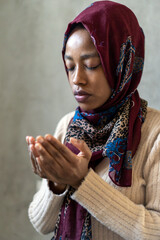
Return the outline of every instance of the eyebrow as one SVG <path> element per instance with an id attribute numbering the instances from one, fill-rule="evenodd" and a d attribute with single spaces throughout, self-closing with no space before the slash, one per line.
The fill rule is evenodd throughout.
<path id="1" fill-rule="evenodd" d="M 85 54 L 80 56 L 81 59 L 84 60 L 91 58 L 98 57 L 99 59 L 99 57 L 98 53 L 94 52 L 96 53 Z M 65 54 L 64 57 L 64 58 L 68 60 L 72 60 L 74 59 L 70 56 Z"/>

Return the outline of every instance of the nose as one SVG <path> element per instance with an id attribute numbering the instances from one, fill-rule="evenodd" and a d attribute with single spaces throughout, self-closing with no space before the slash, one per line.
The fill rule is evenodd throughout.
<path id="1" fill-rule="evenodd" d="M 78 66 L 75 70 L 75 72 L 73 76 L 73 79 L 72 80 L 75 85 L 85 85 L 87 82 L 86 75 L 82 67 Z"/>

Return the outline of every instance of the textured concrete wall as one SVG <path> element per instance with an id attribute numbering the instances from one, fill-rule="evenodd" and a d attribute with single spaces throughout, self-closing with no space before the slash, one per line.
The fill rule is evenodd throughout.
<path id="1" fill-rule="evenodd" d="M 0 187 L 0 240 L 30 240 L 50 239 L 50 237 L 41 236 L 34 230 L 29 222 L 27 215 L 27 209 L 32 197 L 36 190 L 36 180 L 39 180 L 32 173 L 27 152 L 25 141 L 25 136 L 30 134 L 34 136 L 47 133 L 53 133 L 58 120 L 66 113 L 74 109 L 76 104 L 69 88 L 61 57 L 61 50 L 63 39 L 63 34 L 67 24 L 76 14 L 89 5 L 93 1 L 85 0 L 0 0 Z M 159 53 L 160 45 L 160 31 L 159 33 L 160 19 L 159 15 L 160 9 L 160 0 L 151 1 L 147 0 L 120 0 L 129 7 L 137 14 L 140 23 L 144 30 L 146 37 L 146 59 L 144 73 L 142 82 L 140 89 L 141 96 L 149 100 L 149 105 L 156 108 L 160 109 L 160 96 L 159 67 L 160 57 Z"/>

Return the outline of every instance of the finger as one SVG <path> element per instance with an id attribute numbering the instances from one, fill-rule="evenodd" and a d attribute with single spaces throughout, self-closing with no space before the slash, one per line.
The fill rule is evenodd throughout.
<path id="1" fill-rule="evenodd" d="M 60 165 L 59 162 L 61 161 L 59 161 L 61 158 L 61 156 L 59 152 L 57 151 L 56 150 L 56 155 L 55 153 L 52 157 L 45 148 L 46 147 L 43 147 L 40 143 L 36 143 L 35 146 L 36 149 L 40 157 L 39 159 L 40 159 L 42 163 L 43 161 L 46 166 L 50 164 L 55 164 L 56 162 L 59 166 Z"/>
<path id="2" fill-rule="evenodd" d="M 38 151 L 40 156 L 38 159 L 38 164 L 42 170 L 38 172 L 39 175 L 42 171 L 42 172 L 47 179 L 49 179 L 54 182 L 61 183 L 65 183 L 66 185 L 66 172 L 70 173 L 71 171 L 70 166 L 76 164 L 70 163 L 68 162 L 56 148 L 51 145 L 48 141 L 42 138 L 39 137 L 35 140 L 37 140 L 37 144 L 36 142 L 35 146 Z M 49 154 L 47 150 L 46 152 L 46 145 L 50 145 L 51 152 L 52 150 L 52 154 Z M 41 141 L 42 141 L 43 139 L 43 145 L 38 142 Z M 76 158 L 78 157 L 75 154 Z"/>
<path id="3" fill-rule="evenodd" d="M 44 161 L 43 157 L 41 155 L 37 158 L 36 158 L 38 166 L 37 171 L 37 173 L 40 177 L 45 178 L 58 183 L 59 183 L 59 180 L 61 184 L 60 178 L 58 173 L 60 172 L 61 167 L 55 162 L 47 161 L 49 162 Z"/>
<path id="4" fill-rule="evenodd" d="M 29 146 L 29 136 L 26 136 L 26 141 Z"/>
<path id="5" fill-rule="evenodd" d="M 75 160 L 76 155 L 69 149 L 63 144 L 58 140 L 51 135 L 47 134 L 46 136 L 45 134 L 45 138 L 50 144 L 51 142 L 51 144 L 57 151 L 61 153 L 61 154 L 67 161 L 72 162 Z"/>
<path id="6" fill-rule="evenodd" d="M 42 136 L 38 136 L 36 139 L 36 142 L 41 144 L 48 152 L 52 157 L 54 153 L 54 149 L 56 151 L 55 147 L 48 141 L 43 137 Z"/>
<path id="7" fill-rule="evenodd" d="M 31 136 L 26 136 L 26 141 L 28 145 L 31 144 L 35 144 L 35 138 L 34 138 Z"/>
<path id="8" fill-rule="evenodd" d="M 50 142 L 43 138 L 43 137 L 40 136 L 36 139 L 38 144 L 39 142 L 49 154 L 54 160 L 55 161 L 62 167 L 64 166 L 65 162 L 66 161 L 64 157 Z"/>
<path id="9" fill-rule="evenodd" d="M 88 160 L 90 160 L 90 159 L 92 155 L 92 153 L 88 146 L 85 142 L 85 141 L 73 138 L 70 138 L 70 142 L 77 148 L 80 150 L 80 154 L 79 152 L 78 156 L 84 157 Z"/>
<path id="10" fill-rule="evenodd" d="M 36 174 L 40 176 L 42 178 L 47 178 L 47 177 L 45 173 L 45 169 L 43 169 L 43 165 L 41 163 L 41 159 L 40 161 L 41 157 L 37 157 L 36 160 L 37 167 L 36 170 Z"/>
<path id="11" fill-rule="evenodd" d="M 50 155 L 45 148 L 45 147 L 42 146 L 42 143 L 41 145 L 38 141 L 35 145 L 35 148 L 38 153 L 39 154 L 41 158 L 39 159 L 43 160 L 45 159 L 49 159 L 52 157 Z"/>
<path id="12" fill-rule="evenodd" d="M 33 157 L 34 155 L 34 158 L 38 157 L 39 155 L 36 149 L 34 144 L 30 144 L 29 147 L 30 152 L 31 150 Z"/>
<path id="13" fill-rule="evenodd" d="M 29 153 L 31 161 L 32 169 L 35 174 L 37 174 L 37 167 L 36 156 L 34 155 L 32 150 L 33 146 L 31 144 L 29 147 Z"/>

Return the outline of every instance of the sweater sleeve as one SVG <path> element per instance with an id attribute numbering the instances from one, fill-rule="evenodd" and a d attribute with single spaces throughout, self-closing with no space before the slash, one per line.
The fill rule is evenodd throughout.
<path id="1" fill-rule="evenodd" d="M 92 170 L 91 169 L 83 182 L 79 188 L 72 196 L 72 198 L 81 204 L 85 208 L 89 211 L 91 215 L 109 229 L 125 239 L 136 240 L 140 239 L 151 240 L 156 240 L 160 239 L 160 172 L 160 134 L 154 143 L 144 167 L 144 178 L 146 182 L 146 199 L 144 205 L 136 204 L 132 201 L 126 196 L 103 180 L 99 175 Z"/>
<path id="2" fill-rule="evenodd" d="M 65 194 L 66 196 L 67 189 L 63 194 L 59 195 L 53 194 L 53 193 L 49 188 L 47 180 L 43 179 L 42 182 L 40 189 L 34 196 L 33 200 L 30 205 L 28 211 L 28 213 L 30 221 L 34 227 L 39 233 L 46 234 L 51 232 L 54 230 L 58 215 L 64 198 Z"/>
<path id="3" fill-rule="evenodd" d="M 35 194 L 31 203 L 30 204 L 28 211 L 29 219 L 33 226 L 39 233 L 46 234 L 51 232 L 54 231 L 55 226 L 61 206 L 63 202 L 65 196 L 67 192 L 67 190 L 62 194 L 59 195 L 53 194 L 49 187 L 47 179 L 43 179 L 39 191 Z M 73 113 L 69 113 L 61 119 L 56 128 L 54 136 L 60 141 L 63 142 L 67 127 L 70 120 L 73 115 Z"/>

